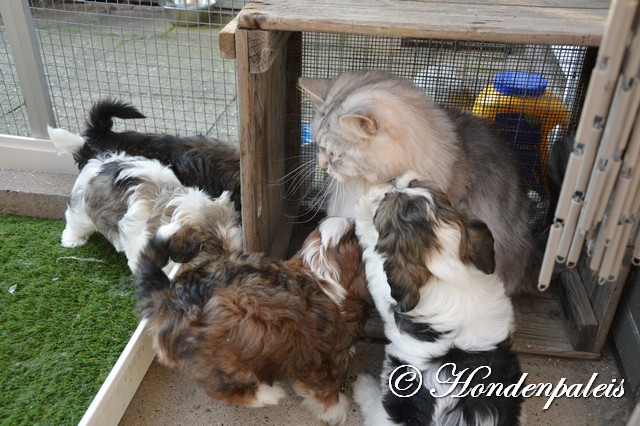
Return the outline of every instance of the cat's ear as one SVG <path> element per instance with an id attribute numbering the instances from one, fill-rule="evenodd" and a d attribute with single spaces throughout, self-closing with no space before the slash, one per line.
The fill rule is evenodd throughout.
<path id="1" fill-rule="evenodd" d="M 369 109 L 363 108 L 359 108 L 353 110 L 346 114 L 340 117 L 340 121 L 343 126 L 354 133 L 364 137 L 369 137 L 375 135 L 378 131 L 379 125 L 378 121 Z"/>
<path id="2" fill-rule="evenodd" d="M 317 106 L 323 104 L 327 94 L 333 82 L 332 79 L 315 78 L 311 78 L 301 77 L 298 81 L 300 88 L 308 94 L 309 94 L 312 102 Z"/>
<path id="3" fill-rule="evenodd" d="M 460 257 L 463 263 L 472 263 L 481 271 L 487 274 L 492 274 L 495 270 L 495 259 L 494 240 L 492 234 L 485 223 L 475 220 L 469 223 L 466 230 L 463 234 L 461 240 L 460 253 Z"/>

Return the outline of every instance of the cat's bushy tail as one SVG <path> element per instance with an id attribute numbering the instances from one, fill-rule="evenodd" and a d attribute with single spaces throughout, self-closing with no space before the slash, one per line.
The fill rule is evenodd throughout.
<path id="1" fill-rule="evenodd" d="M 123 101 L 107 98 L 96 102 L 90 111 L 86 124 L 86 129 L 83 134 L 88 139 L 95 139 L 105 135 L 111 132 L 114 124 L 113 117 L 124 119 L 147 118 L 141 112 L 132 105 Z"/>

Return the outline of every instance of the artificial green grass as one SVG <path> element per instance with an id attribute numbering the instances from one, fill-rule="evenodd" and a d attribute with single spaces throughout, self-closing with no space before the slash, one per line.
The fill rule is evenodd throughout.
<path id="1" fill-rule="evenodd" d="M 9 215 L 0 215 L 0 425 L 76 425 L 86 410 L 137 326 L 138 316 L 135 311 L 134 284 L 124 256 L 120 254 L 100 235 L 94 235 L 85 246 L 71 249 L 62 248 L 59 242 L 65 221 L 29 218 Z M 8 290 L 15 285 L 15 290 L 12 295 Z"/>

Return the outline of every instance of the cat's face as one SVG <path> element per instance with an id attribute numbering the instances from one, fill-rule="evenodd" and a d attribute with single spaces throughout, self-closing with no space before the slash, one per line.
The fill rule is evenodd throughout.
<path id="1" fill-rule="evenodd" d="M 392 178 L 403 169 L 403 159 L 407 156 L 405 139 L 404 130 L 396 118 L 402 113 L 398 107 L 398 94 L 392 94 L 394 85 L 399 92 L 414 90 L 412 86 L 385 73 L 368 71 L 358 73 L 342 74 L 333 80 L 301 78 L 299 82 L 302 89 L 309 94 L 312 101 L 316 106 L 316 111 L 312 126 L 312 130 L 318 149 L 318 165 L 338 180 L 349 178 L 363 178 L 371 183 L 382 183 Z"/>

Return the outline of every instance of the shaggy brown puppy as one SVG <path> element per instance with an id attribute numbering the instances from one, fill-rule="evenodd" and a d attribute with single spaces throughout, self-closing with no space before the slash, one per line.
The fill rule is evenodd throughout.
<path id="1" fill-rule="evenodd" d="M 148 320 L 156 349 L 163 364 L 184 371 L 200 385 L 209 396 L 232 403 L 256 407 L 276 403 L 284 396 L 284 390 L 274 382 L 284 380 L 293 381 L 294 388 L 304 399 L 303 405 L 318 418 L 333 424 L 342 423 L 346 417 L 347 401 L 340 388 L 353 344 L 358 337 L 372 304 L 368 291 L 360 249 L 352 220 L 340 218 L 328 218 L 306 240 L 301 250 L 288 261 L 275 261 L 260 255 L 245 255 L 237 253 L 196 261 L 179 271 L 173 280 L 169 280 L 161 268 L 171 256 L 176 261 L 187 261 L 194 251 L 175 252 L 175 247 L 186 247 L 173 241 L 161 232 L 152 239 L 141 258 L 136 279 L 139 310 Z"/>

